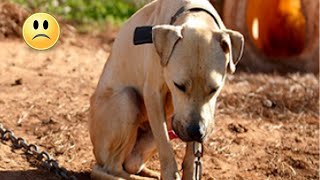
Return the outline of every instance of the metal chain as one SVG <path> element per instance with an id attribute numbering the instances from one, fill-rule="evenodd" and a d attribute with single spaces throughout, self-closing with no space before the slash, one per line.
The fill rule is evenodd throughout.
<path id="1" fill-rule="evenodd" d="M 196 157 L 195 164 L 195 180 L 201 180 L 202 172 L 202 165 L 201 158 L 203 155 L 203 144 L 201 143 L 194 142 L 193 147 L 194 156 Z"/>
<path id="2" fill-rule="evenodd" d="M 34 144 L 28 144 L 25 139 L 24 139 L 20 137 L 16 137 L 13 132 L 4 128 L 2 124 L 0 124 L 0 138 L 2 142 L 5 141 L 10 141 L 12 144 L 12 149 L 22 149 L 25 153 L 25 154 L 33 157 L 39 162 L 47 169 L 51 172 L 52 172 L 57 176 L 62 179 L 74 180 L 78 180 L 77 179 L 74 175 L 70 175 L 67 170 L 63 167 L 59 166 L 58 162 L 52 158 L 50 156 L 48 152 L 44 151 L 39 151 L 38 147 Z"/>

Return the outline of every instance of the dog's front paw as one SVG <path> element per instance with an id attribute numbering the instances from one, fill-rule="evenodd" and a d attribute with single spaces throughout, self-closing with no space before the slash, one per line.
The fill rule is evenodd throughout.
<path id="1" fill-rule="evenodd" d="M 174 180 L 181 180 L 181 178 L 178 172 L 175 172 L 174 175 Z"/>

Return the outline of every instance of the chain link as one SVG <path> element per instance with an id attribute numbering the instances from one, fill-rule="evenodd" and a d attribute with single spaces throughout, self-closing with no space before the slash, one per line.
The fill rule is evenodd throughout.
<path id="1" fill-rule="evenodd" d="M 42 165 L 43 166 L 51 172 L 52 172 L 61 179 L 76 180 L 78 179 L 73 175 L 69 175 L 71 174 L 63 167 L 59 166 L 58 162 L 52 158 L 51 157 L 46 151 L 39 151 L 38 147 L 34 144 L 28 144 L 25 139 L 24 139 L 20 137 L 17 138 L 12 131 L 5 129 L 1 123 L 0 126 L 0 138 L 2 142 L 5 141 L 10 141 L 12 144 L 12 149 L 22 149 L 25 153 L 25 154 L 33 157 L 39 161 Z"/>
<path id="2" fill-rule="evenodd" d="M 202 172 L 202 165 L 201 158 L 203 155 L 203 144 L 201 143 L 194 142 L 193 147 L 194 156 L 196 157 L 195 164 L 195 180 L 201 180 Z"/>

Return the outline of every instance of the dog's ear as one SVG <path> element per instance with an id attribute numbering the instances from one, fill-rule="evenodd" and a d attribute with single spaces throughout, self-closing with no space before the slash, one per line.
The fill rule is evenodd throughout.
<path id="1" fill-rule="evenodd" d="M 153 42 L 155 46 L 155 48 L 161 59 L 161 63 L 162 67 L 167 65 L 172 53 L 174 48 L 177 43 L 182 37 L 182 26 L 164 25 L 156 25 L 158 26 L 154 26 L 152 30 Z"/>
<path id="2" fill-rule="evenodd" d="M 228 65 L 231 72 L 232 73 L 234 73 L 235 72 L 237 63 L 239 62 L 242 56 L 244 47 L 244 38 L 242 34 L 236 31 L 228 30 L 224 30 L 224 31 L 223 35 L 222 33 L 221 46 L 225 53 L 229 53 L 229 61 Z M 230 41 L 231 39 L 231 43 Z"/>

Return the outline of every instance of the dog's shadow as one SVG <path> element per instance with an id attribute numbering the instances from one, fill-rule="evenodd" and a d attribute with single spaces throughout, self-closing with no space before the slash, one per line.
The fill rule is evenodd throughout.
<path id="1" fill-rule="evenodd" d="M 59 180 L 60 178 L 58 177 L 53 173 L 43 169 L 34 169 L 30 170 L 6 170 L 4 171 L 0 170 L 0 179 L 5 180 L 49 180 Z M 90 173 L 88 172 L 72 172 L 73 175 L 79 180 L 89 180 L 90 178 Z"/>

